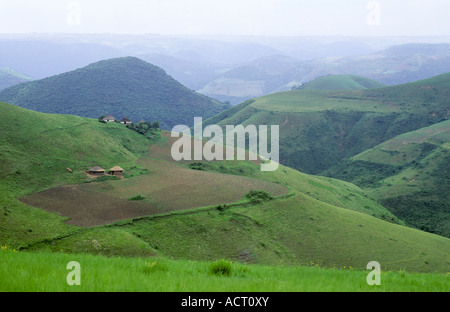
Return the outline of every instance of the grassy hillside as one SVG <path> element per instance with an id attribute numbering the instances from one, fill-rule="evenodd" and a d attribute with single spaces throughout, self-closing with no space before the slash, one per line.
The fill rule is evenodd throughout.
<path id="1" fill-rule="evenodd" d="M 54 252 L 68 254 L 61 256 L 72 258 L 79 254 L 94 254 L 108 256 L 158 258 L 154 261 L 181 260 L 218 261 L 223 258 L 249 264 L 323 267 L 364 271 L 368 262 L 378 260 L 386 271 L 431 272 L 447 273 L 449 265 L 450 240 L 445 238 L 406 227 L 382 206 L 372 200 L 359 188 L 352 184 L 328 178 L 311 176 L 283 166 L 276 172 L 260 172 L 258 163 L 234 161 L 195 163 L 188 161 L 177 163 L 170 159 L 170 149 L 173 141 L 167 133 L 150 141 L 120 125 L 106 124 L 80 117 L 40 114 L 2 103 L 2 112 L 7 112 L 8 122 L 2 125 L 1 157 L 5 164 L 1 168 L 0 245 L 23 252 L 32 251 L 40 254 L 23 254 L 36 260 L 35 267 L 44 266 L 59 258 Z M 95 164 L 108 168 L 118 164 L 125 168 L 127 173 L 125 179 L 117 180 L 90 181 L 82 171 Z M 49 204 L 57 204 L 56 199 L 35 207 L 24 204 L 24 198 L 51 194 L 64 187 L 67 193 L 57 193 L 57 200 L 70 201 L 73 196 L 79 205 L 68 206 L 67 212 L 53 210 Z M 181 270 L 180 277 L 183 281 L 191 269 L 178 262 L 167 262 L 169 272 Z M 13 253 L 7 256 L 7 268 L 14 272 L 16 268 Z M 250 190 L 265 191 L 269 196 L 246 197 Z M 166 279 L 161 289 L 184 289 L 175 287 Z M 331 280 L 335 279 L 333 271 L 318 271 L 314 274 L 325 273 Z M 102 264 L 101 258 L 90 258 L 93 266 Z M 7 289 L 20 289 L 19 284 L 8 283 Z M 110 208 L 117 209 L 113 219 L 109 213 Z M 298 290 L 290 284 L 281 289 Z M 353 272 L 343 271 L 351 281 Z M 138 203 L 132 200 L 137 195 L 143 198 Z M 111 207 L 112 202 L 117 204 L 124 203 L 123 207 Z M 72 174 L 64 169 L 71 166 Z M 305 273 L 310 269 L 298 269 Z M 46 275 L 44 268 L 39 274 Z"/>
<path id="2" fill-rule="evenodd" d="M 431 232 L 450 237 L 450 199 L 448 191 L 450 186 L 450 181 L 448 177 L 450 173 L 450 120 L 398 136 L 373 148 L 353 157 L 349 160 L 329 170 L 328 175 L 346 180 L 365 188 L 371 195 L 410 225 Z"/>
<path id="3" fill-rule="evenodd" d="M 447 235 L 448 212 L 447 205 L 448 200 L 445 189 L 448 184 L 444 173 L 448 165 L 447 149 L 427 144 L 415 145 L 417 151 L 407 146 L 402 153 L 423 157 L 433 155 L 434 160 L 419 166 L 422 158 L 413 160 L 411 155 L 405 158 L 412 163 L 398 164 L 392 158 L 386 156 L 384 164 L 362 163 L 358 158 L 351 161 L 347 160 L 397 136 L 448 120 L 450 116 L 450 105 L 448 99 L 450 92 L 450 74 L 445 74 L 427 80 L 391 87 L 369 90 L 344 91 L 316 90 L 301 90 L 279 93 L 258 98 L 243 103 L 204 122 L 205 127 L 210 124 L 229 125 L 280 125 L 280 163 L 306 173 L 326 175 L 355 183 L 362 187 L 367 187 L 367 183 L 375 183 L 394 175 L 399 179 L 413 179 L 414 173 L 398 176 L 406 167 L 416 166 L 415 172 L 426 175 L 418 182 L 418 188 L 407 187 L 407 191 L 392 193 L 389 187 L 378 191 L 376 198 L 399 217 L 407 219 L 409 224 L 431 232 Z M 400 182 L 385 181 L 386 185 L 396 185 Z M 413 199 L 410 195 L 412 190 L 416 191 Z M 393 146 L 400 141 L 396 140 L 391 142 Z M 413 209 L 416 213 L 408 213 Z"/>
<path id="4" fill-rule="evenodd" d="M 298 90 L 356 90 L 373 89 L 385 87 L 388 85 L 366 78 L 357 76 L 349 75 L 330 75 L 328 76 L 320 77 L 299 87 L 298 86 Z"/>
<path id="5" fill-rule="evenodd" d="M 15 71 L 9 68 L 0 68 L 0 91 L 11 86 L 25 82 L 33 80 L 33 78 Z"/>
<path id="6" fill-rule="evenodd" d="M 26 194 L 41 191 L 53 186 L 71 183 L 80 183 L 89 181 L 83 171 L 98 165 L 108 169 L 116 165 L 120 165 L 132 175 L 140 174 L 139 169 L 136 165 L 137 161 L 150 145 L 149 140 L 121 125 L 115 124 L 102 124 L 95 120 L 72 116 L 43 114 L 27 110 L 8 104 L 0 103 L 0 110 L 4 118 L 1 126 L 0 145 L 0 226 L 2 230 L 0 234 L 0 241 L 10 244 L 14 242 L 21 245 L 55 236 L 62 235 L 72 232 L 75 228 L 64 225 L 64 218 L 23 204 L 17 199 Z M 69 173 L 65 168 L 70 168 L 74 173 Z"/>
<path id="7" fill-rule="evenodd" d="M 324 267 L 350 267 L 363 269 L 367 258 L 379 259 L 388 270 L 401 270 L 426 272 L 448 270 L 448 263 L 445 259 L 450 251 L 447 239 L 411 229 L 375 218 L 369 215 L 377 212 L 383 214 L 379 217 L 389 220 L 392 216 L 382 207 L 377 205 L 351 184 L 346 184 L 339 181 L 305 175 L 285 167 L 273 174 L 264 174 L 256 171 L 251 175 L 270 181 L 281 181 L 294 190 L 295 195 L 285 199 L 260 203 L 256 206 L 243 206 L 219 208 L 187 215 L 174 215 L 163 218 L 146 218 L 121 225 L 120 229 L 134 234 L 151 246 L 161 254 L 177 259 L 204 260 L 215 260 L 222 258 L 249 263 L 255 263 L 276 265 L 285 264 L 291 265 L 300 264 L 304 265 L 319 264 Z M 217 166 L 215 170 L 227 171 L 238 165 L 227 162 Z M 58 248 L 58 242 L 54 249 Z"/>
<path id="8" fill-rule="evenodd" d="M 408 84 L 374 90 L 334 91 L 301 90 L 278 93 L 254 99 L 218 115 L 204 122 L 205 126 L 212 124 L 227 125 L 248 124 L 261 125 L 280 125 L 280 153 L 281 163 L 307 173 L 318 174 L 347 158 L 354 156 L 400 134 L 413 131 L 450 118 L 450 106 L 447 99 L 450 92 L 450 73 L 430 79 Z"/>
<path id="9" fill-rule="evenodd" d="M 83 117 L 96 118 L 110 114 L 119 120 L 125 116 L 137 122 L 143 119 L 147 121 L 159 121 L 161 128 L 170 130 L 174 126 L 180 124 L 192 125 L 194 117 L 210 117 L 224 110 L 230 106 L 194 92 L 185 87 L 168 75 L 160 68 L 133 57 L 127 57 L 98 62 L 77 70 L 40 80 L 18 85 L 7 89 L 0 92 L 0 100 L 26 108 L 46 113 L 70 114 Z"/>

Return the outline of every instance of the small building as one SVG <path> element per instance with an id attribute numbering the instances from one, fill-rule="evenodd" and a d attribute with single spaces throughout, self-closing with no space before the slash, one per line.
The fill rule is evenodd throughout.
<path id="1" fill-rule="evenodd" d="M 126 117 L 125 117 L 121 119 L 120 122 L 121 124 L 125 124 L 125 125 L 134 123 L 129 119 Z"/>
<path id="2" fill-rule="evenodd" d="M 115 118 L 110 115 L 105 116 L 103 119 L 105 122 L 115 122 Z"/>
<path id="3" fill-rule="evenodd" d="M 118 166 L 114 166 L 116 167 L 111 168 L 109 172 L 110 175 L 123 175 L 124 171 L 124 169 Z"/>
<path id="4" fill-rule="evenodd" d="M 97 166 L 93 168 L 92 167 L 89 171 L 89 174 L 94 175 L 105 175 L 106 170 L 98 166 Z"/>

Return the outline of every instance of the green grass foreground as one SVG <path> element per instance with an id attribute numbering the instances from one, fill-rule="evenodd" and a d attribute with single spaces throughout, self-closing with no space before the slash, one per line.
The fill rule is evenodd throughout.
<path id="1" fill-rule="evenodd" d="M 450 288 L 449 274 L 414 274 L 403 272 L 381 272 L 381 286 L 369 286 L 366 281 L 369 271 L 358 271 L 351 268 L 341 269 L 327 269 L 311 266 L 312 267 L 247 265 L 240 263 L 229 263 L 229 270 L 226 275 L 214 274 L 214 268 L 223 264 L 223 262 L 200 262 L 179 260 L 132 258 L 112 258 L 88 255 L 72 255 L 60 253 L 45 253 L 13 252 L 15 251 L 0 249 L 0 292 L 7 292 L 449 292 Z M 71 286 L 67 285 L 67 278 L 73 269 L 67 269 L 67 263 L 74 261 L 80 262 L 81 286 Z"/>

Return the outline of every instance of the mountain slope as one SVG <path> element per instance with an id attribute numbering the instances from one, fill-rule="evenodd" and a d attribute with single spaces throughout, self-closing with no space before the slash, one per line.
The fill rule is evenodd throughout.
<path id="1" fill-rule="evenodd" d="M 358 154 L 398 135 L 419 129 L 450 118 L 450 104 L 447 99 L 450 92 L 450 73 L 430 79 L 403 85 L 371 90 L 341 91 L 300 90 L 277 93 L 245 102 L 204 122 L 204 127 L 211 124 L 228 125 L 280 125 L 280 153 L 281 163 L 306 173 L 317 174 L 348 158 Z"/>
<path id="2" fill-rule="evenodd" d="M 448 192 L 450 185 L 450 120 L 398 136 L 358 155 L 330 169 L 327 175 L 349 181 L 362 187 L 381 203 L 410 225 L 420 229 L 450 237 L 450 196 Z"/>
<path id="3" fill-rule="evenodd" d="M 28 76 L 17 72 L 9 68 L 0 68 L 0 91 L 6 88 L 25 82 L 33 80 L 34 79 Z"/>
<path id="4" fill-rule="evenodd" d="M 299 87 L 298 86 L 298 90 L 355 90 L 374 89 L 378 88 L 387 87 L 387 85 L 378 82 L 367 78 L 357 76 L 349 75 L 330 75 L 322 77 L 316 79 Z"/>
<path id="5" fill-rule="evenodd" d="M 280 125 L 280 157 L 281 163 L 307 173 L 327 175 L 336 178 L 353 182 L 362 187 L 367 187 L 376 182 L 385 183 L 380 189 L 370 189 L 370 193 L 377 192 L 376 198 L 398 217 L 407 219 L 409 224 L 429 231 L 443 234 L 448 232 L 446 221 L 449 215 L 447 205 L 448 199 L 445 189 L 449 181 L 441 173 L 446 172 L 448 165 L 448 154 L 444 146 L 425 144 L 415 145 L 415 150 L 409 146 L 400 154 L 410 152 L 417 156 L 416 163 L 394 164 L 361 163 L 359 157 L 347 160 L 397 136 L 448 120 L 450 116 L 450 74 L 445 74 L 433 78 L 408 84 L 372 90 L 346 91 L 328 91 L 300 90 L 274 94 L 243 103 L 204 122 L 204 126 L 211 124 Z M 406 183 L 414 179 L 415 175 L 421 175 L 421 182 L 413 189 L 414 183 Z M 407 186 L 406 191 L 400 187 L 398 192 L 388 186 L 397 184 Z M 409 214 L 409 206 L 413 205 L 416 212 Z M 421 166 L 427 167 L 424 171 L 417 170 Z M 385 160 L 393 159 L 386 155 Z M 406 160 L 413 161 L 409 156 Z M 434 178 L 426 177 L 431 174 Z"/>
<path id="6" fill-rule="evenodd" d="M 192 125 L 194 117 L 204 116 L 206 118 L 225 110 L 228 106 L 189 90 L 169 76 L 160 68 L 133 57 L 127 57 L 98 62 L 74 71 L 44 79 L 15 86 L 0 92 L 0 99 L 12 104 L 46 113 L 72 114 L 84 117 L 96 118 L 109 114 L 120 120 L 124 115 L 136 122 L 143 119 L 149 121 L 159 121 L 162 129 L 169 129 L 178 124 Z"/>
<path id="7" fill-rule="evenodd" d="M 450 249 L 450 240 L 381 220 L 395 221 L 384 208 L 366 196 L 362 190 L 352 184 L 328 178 L 310 176 L 282 166 L 277 172 L 263 173 L 257 164 L 249 162 L 205 162 L 203 171 L 189 169 L 190 162 L 178 163 L 171 160 L 170 152 L 172 139 L 168 133 L 151 142 L 121 125 L 100 123 L 94 120 L 72 116 L 49 115 L 33 112 L 2 103 L 1 108 L 6 117 L 1 138 L 2 178 L 0 182 L 0 243 L 11 248 L 34 251 L 55 251 L 69 253 L 89 253 L 113 256 L 168 257 L 179 259 L 214 260 L 225 258 L 235 261 L 275 265 L 319 264 L 324 267 L 352 268 L 364 270 L 369 261 L 377 260 L 388 270 L 407 270 L 413 272 L 447 272 Z M 89 228 L 65 224 L 66 218 L 24 204 L 17 199 L 31 193 L 37 196 L 65 187 L 69 193 L 62 198 L 75 197 L 86 188 L 93 188 L 93 200 L 87 204 L 107 208 L 108 202 L 103 202 L 104 197 L 127 201 L 127 211 L 135 204 L 127 200 L 131 194 L 154 194 L 136 205 L 151 205 L 159 199 L 154 192 L 159 190 L 169 202 L 175 202 L 183 190 L 179 186 L 166 188 L 162 185 L 147 185 L 142 179 L 158 180 L 166 169 L 180 173 L 171 176 L 179 183 L 188 175 L 220 177 L 235 181 L 215 186 L 211 183 L 202 183 L 182 198 L 183 203 L 205 198 L 221 198 L 231 189 L 241 191 L 249 187 L 275 184 L 290 189 L 289 194 L 280 196 L 268 201 L 250 202 L 244 199 L 235 204 L 221 204 L 183 211 L 165 211 L 163 205 L 156 216 L 130 218 L 111 224 Z M 120 180 L 78 184 L 84 181 L 81 170 L 95 163 L 107 167 L 120 163 L 131 171 L 137 162 L 144 173 Z M 90 211 L 79 205 L 73 211 L 89 215 Z M 73 166 L 74 174 L 64 170 L 67 165 Z M 140 159 L 141 151 L 150 146 L 150 150 Z M 187 179 L 188 185 L 195 180 Z"/>

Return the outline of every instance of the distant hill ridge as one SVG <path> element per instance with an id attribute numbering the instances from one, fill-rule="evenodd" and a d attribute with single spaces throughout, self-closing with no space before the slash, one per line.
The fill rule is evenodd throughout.
<path id="1" fill-rule="evenodd" d="M 297 88 L 299 90 L 355 90 L 374 89 L 378 88 L 387 87 L 387 85 L 374 80 L 359 76 L 351 75 L 329 75 L 320 77 Z"/>
<path id="2" fill-rule="evenodd" d="M 17 84 L 33 80 L 33 78 L 18 72 L 12 69 L 4 67 L 0 68 L 0 90 L 10 87 Z"/>
<path id="3" fill-rule="evenodd" d="M 46 113 L 70 114 L 83 117 L 96 118 L 107 114 L 119 119 L 125 116 L 136 122 L 143 119 L 147 121 L 159 121 L 161 128 L 169 129 L 178 124 L 192 125 L 194 116 L 208 118 L 226 109 L 229 105 L 221 103 L 208 97 L 199 94 L 189 89 L 168 75 L 160 68 L 134 57 L 123 57 L 97 62 L 77 70 L 47 78 L 22 84 L 3 90 L 0 94 L 0 100 L 25 108 Z"/>

